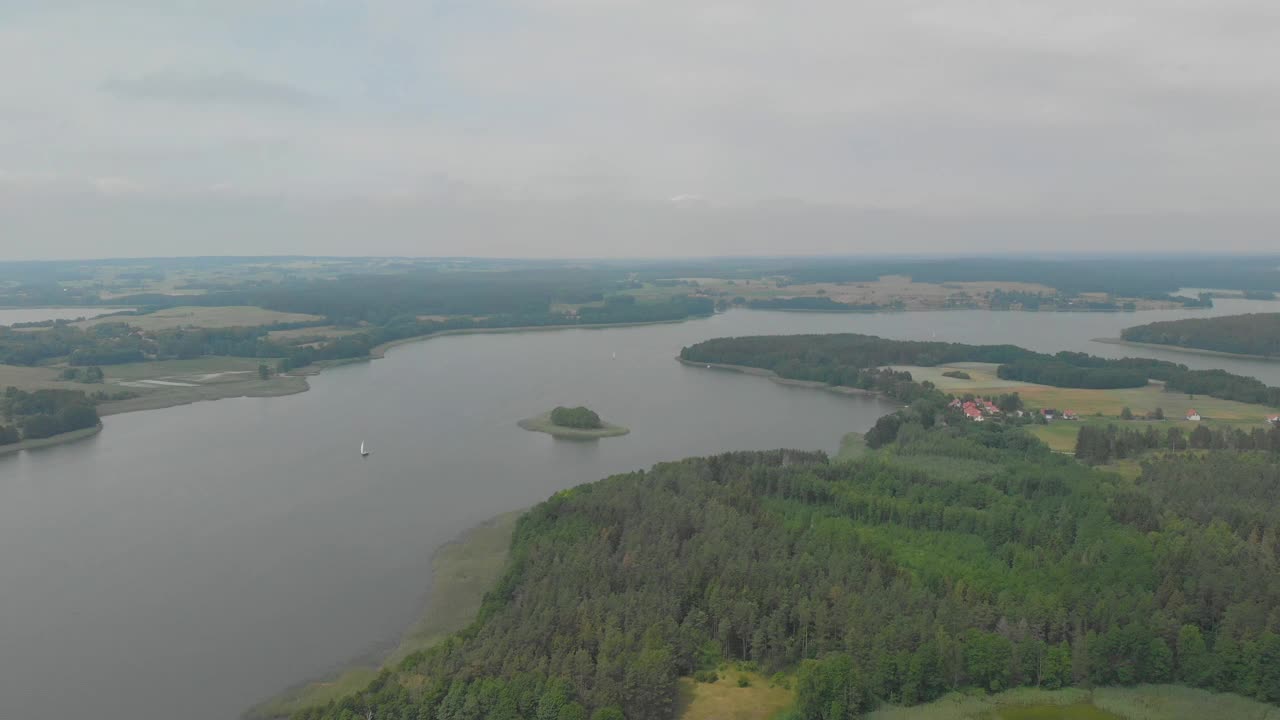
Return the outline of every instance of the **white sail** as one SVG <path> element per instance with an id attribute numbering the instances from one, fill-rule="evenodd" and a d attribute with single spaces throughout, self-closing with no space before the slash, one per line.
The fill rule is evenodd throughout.
<path id="1" fill-rule="evenodd" d="M 362 455 L 366 455 L 368 454 L 365 447 L 365 444 L 362 440 L 360 447 L 360 454 Z"/>

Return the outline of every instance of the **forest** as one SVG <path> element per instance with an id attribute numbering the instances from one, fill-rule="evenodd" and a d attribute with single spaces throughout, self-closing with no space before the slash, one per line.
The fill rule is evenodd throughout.
<path id="1" fill-rule="evenodd" d="M 970 345 L 957 343 L 895 340 L 856 334 L 761 336 L 714 339 L 681 349 L 681 358 L 692 362 L 733 364 L 770 370 L 786 378 L 873 389 L 868 377 L 869 369 L 887 365 L 933 366 L 959 362 L 999 363 L 998 377 L 1060 387 L 1104 389 L 1145 386 L 1151 379 L 1164 382 L 1168 390 L 1275 407 L 1280 406 L 1280 388 L 1269 387 L 1255 378 L 1231 374 L 1222 370 L 1193 370 L 1177 363 L 1143 358 L 1106 359 L 1081 353 L 1065 351 L 1050 355 L 1010 345 Z"/>
<path id="2" fill-rule="evenodd" d="M 1126 341 L 1169 345 L 1239 354 L 1280 357 L 1280 313 L 1256 313 L 1239 315 L 1156 322 L 1124 329 L 1120 336 Z"/>
<path id="3" fill-rule="evenodd" d="M 597 413 L 585 407 L 581 406 L 571 408 L 563 406 L 558 406 L 551 411 L 550 416 L 551 422 L 556 425 L 581 429 L 597 429 L 603 427 L 601 419 Z"/>
<path id="4" fill-rule="evenodd" d="M 1280 472 L 1274 456 L 1239 450 L 1210 451 L 1206 457 L 1171 456 L 1152 463 L 1135 483 L 1053 453 L 1017 428 L 999 424 L 922 427 L 907 414 L 883 448 L 850 462 L 833 462 L 821 453 L 785 451 L 738 453 L 679 461 L 563 491 L 528 512 L 516 527 L 507 571 L 469 628 L 379 676 L 364 692 L 294 716 L 299 720 L 347 720 L 358 717 L 466 720 L 519 718 L 663 720 L 672 717 L 676 679 L 730 660 L 753 663 L 766 673 L 795 672 L 798 699 L 792 717 L 804 720 L 846 720 L 884 703 L 917 704 L 958 688 L 1060 687 L 1175 682 L 1280 702 L 1280 509 Z M 1234 479 L 1227 494 L 1206 490 L 1223 475 Z"/>
<path id="5" fill-rule="evenodd" d="M 100 421 L 92 399 L 80 390 L 45 389 L 28 392 L 9 386 L 0 398 L 0 415 L 7 423 L 0 426 L 0 445 L 15 443 L 25 439 L 41 439 L 64 433 L 97 426 Z"/>

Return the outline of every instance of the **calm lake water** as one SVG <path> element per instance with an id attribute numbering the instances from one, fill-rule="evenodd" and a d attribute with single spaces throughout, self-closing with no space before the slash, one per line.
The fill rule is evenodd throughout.
<path id="1" fill-rule="evenodd" d="M 396 348 L 383 360 L 333 369 L 311 379 L 312 391 L 284 398 L 229 400 L 109 417 L 104 432 L 84 442 L 0 458 L 0 718 L 57 718 L 229 720 L 276 691 L 387 649 L 422 609 L 433 550 L 489 516 L 534 504 L 560 489 L 666 460 L 730 450 L 790 447 L 835 450 L 843 432 L 865 430 L 893 406 L 881 400 L 778 385 L 759 378 L 680 365 L 672 359 L 683 345 L 726 335 L 853 331 L 903 338 L 1015 343 L 1043 350 L 1073 349 L 1108 355 L 1135 354 L 1122 347 L 1089 342 L 1135 323 L 1210 313 L 1054 314 L 963 312 L 868 315 L 820 315 L 737 311 L 689 323 L 628 328 L 444 337 Z M 559 404 L 581 404 L 632 430 L 630 435 L 587 444 L 519 430 L 515 422 Z M 1191 366 L 1224 366 L 1280 386 L 1280 364 L 1162 353 Z M 1270 310 L 1275 304 L 1221 300 L 1212 314 Z M 362 461 L 356 450 L 367 439 L 373 454 Z"/>

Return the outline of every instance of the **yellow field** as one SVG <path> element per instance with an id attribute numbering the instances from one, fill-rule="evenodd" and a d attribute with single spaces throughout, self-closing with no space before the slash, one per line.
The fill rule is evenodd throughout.
<path id="1" fill-rule="evenodd" d="M 721 678 L 716 683 L 701 683 L 685 677 L 679 680 L 679 698 L 677 712 L 678 720 L 768 720 L 792 704 L 794 697 L 793 691 L 779 687 L 770 687 L 768 679 L 758 673 L 742 672 L 731 670 L 720 671 Z M 745 688 L 739 687 L 737 681 L 740 676 L 746 676 L 752 684 Z"/>
<path id="2" fill-rule="evenodd" d="M 228 327 L 245 327 L 287 322 L 308 322 L 324 319 L 319 316 L 296 313 L 284 313 L 251 306 L 230 306 L 226 307 L 177 307 L 165 309 L 146 315 L 97 318 L 74 323 L 78 327 L 91 327 L 102 323 L 123 322 L 146 331 L 152 331 L 186 327 L 223 328 Z"/>
<path id="3" fill-rule="evenodd" d="M 908 370 L 916 381 L 928 380 L 944 391 L 954 393 L 970 392 L 976 395 L 995 395 L 1017 391 L 1028 407 L 1071 410 L 1082 416 L 1095 415 L 1118 417 L 1126 405 L 1136 415 L 1140 416 L 1161 407 L 1170 421 L 1181 421 L 1188 409 L 1194 408 L 1206 419 L 1234 422 L 1263 423 L 1267 415 L 1275 413 L 1275 409 L 1200 395 L 1191 398 L 1183 392 L 1166 392 L 1162 385 L 1154 383 L 1142 388 L 1104 390 L 1063 388 L 1000 379 L 995 376 L 997 365 L 980 363 L 960 363 L 935 367 L 895 366 L 896 370 Z M 951 370 L 959 370 L 969 373 L 972 379 L 966 380 L 943 377 L 942 373 Z"/>
<path id="4" fill-rule="evenodd" d="M 45 367 L 29 367 L 0 364 L 0 391 L 9 386 L 13 386 L 26 391 L 53 388 L 65 388 L 82 389 L 94 387 L 70 382 L 56 380 L 59 371 Z"/>
<path id="5" fill-rule="evenodd" d="M 268 333 L 268 338 L 272 340 L 295 340 L 299 338 L 307 338 L 321 336 L 327 338 L 336 338 L 360 332 L 359 328 L 342 328 L 334 326 L 317 326 L 285 330 L 273 330 Z"/>

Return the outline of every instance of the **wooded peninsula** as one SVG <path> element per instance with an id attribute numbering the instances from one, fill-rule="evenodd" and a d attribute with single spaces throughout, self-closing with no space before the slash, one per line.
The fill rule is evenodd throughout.
<path id="1" fill-rule="evenodd" d="M 1190 348 L 1235 354 L 1280 358 L 1280 313 L 1256 313 L 1239 315 L 1156 322 L 1124 329 L 1121 336 L 1124 341 Z"/>

